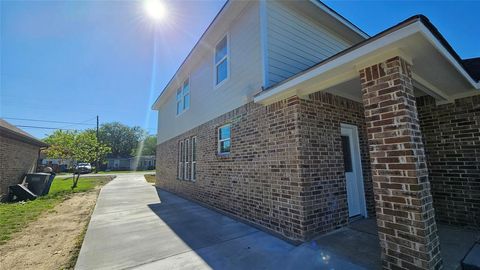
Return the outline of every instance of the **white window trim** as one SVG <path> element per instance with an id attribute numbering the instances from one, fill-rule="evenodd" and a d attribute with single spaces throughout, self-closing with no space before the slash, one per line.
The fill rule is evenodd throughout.
<path id="1" fill-rule="evenodd" d="M 190 179 L 191 181 L 195 181 L 196 179 L 196 174 L 194 174 L 194 163 L 196 167 L 196 158 L 195 156 L 195 161 L 193 157 L 194 157 L 193 152 L 194 154 L 194 140 L 195 142 L 195 154 L 197 151 L 196 152 L 197 141 L 197 137 L 195 136 L 191 138 L 191 172 L 190 176 L 191 175 Z M 196 168 L 195 171 L 196 173 Z"/>
<path id="2" fill-rule="evenodd" d="M 214 89 L 220 88 L 223 85 L 229 80 L 231 71 L 230 65 L 231 61 L 230 56 L 230 34 L 226 33 L 221 39 L 217 41 L 214 47 L 213 60 L 213 81 Z M 225 58 L 227 61 L 227 76 L 224 80 L 217 84 L 217 68 L 218 64 L 222 62 Z M 216 56 L 216 50 L 217 46 L 225 37 L 227 40 L 227 52 L 225 56 L 217 62 L 215 58 Z"/>
<path id="3" fill-rule="evenodd" d="M 231 140 L 231 123 L 229 123 L 219 127 L 217 131 L 217 154 L 220 155 L 229 155 L 231 152 L 231 145 L 232 147 Z M 220 139 L 220 130 L 225 127 L 226 127 L 229 126 L 230 128 L 230 137 L 227 139 Z M 230 142 L 230 151 L 228 152 L 221 152 L 221 142 L 227 141 L 228 139 Z"/>
<path id="4" fill-rule="evenodd" d="M 189 180 L 188 174 L 188 169 L 189 161 L 188 159 L 189 155 L 188 151 L 189 139 L 185 139 L 184 142 L 184 171 L 183 180 Z"/>
<path id="5" fill-rule="evenodd" d="M 190 109 L 191 101 L 191 90 L 190 79 L 188 78 L 183 82 L 182 87 L 182 95 L 183 107 L 183 111 L 188 111 Z M 189 104 L 187 109 L 185 109 L 185 96 L 187 96 L 187 95 L 184 91 L 186 82 L 187 84 L 188 82 L 188 90 L 189 100 Z"/>
<path id="6" fill-rule="evenodd" d="M 183 170 L 184 170 L 182 166 L 183 164 L 183 145 L 184 143 L 182 139 L 180 142 L 179 140 L 178 160 L 179 158 L 178 163 L 177 174 L 177 179 L 183 179 L 183 175 L 182 174 Z"/>
<path id="7" fill-rule="evenodd" d="M 177 117 L 181 115 L 185 112 L 189 110 L 191 106 L 191 100 L 192 102 L 191 95 L 191 84 L 190 77 L 186 77 L 188 78 L 182 82 L 175 92 L 175 97 L 176 101 L 175 105 L 176 105 L 175 109 Z M 188 93 L 190 97 L 189 106 L 187 109 L 184 109 L 185 104 L 184 103 L 185 98 L 185 94 L 183 91 L 184 87 L 186 81 L 189 85 L 189 89 Z M 181 96 L 180 100 L 181 106 L 181 110 L 178 114 L 177 112 L 177 108 L 179 100 L 177 100 L 177 91 L 180 90 L 181 90 Z"/>
<path id="8" fill-rule="evenodd" d="M 175 91 L 176 108 L 175 106 L 176 116 L 177 116 L 181 115 L 183 112 L 183 97 L 182 88 L 177 88 Z M 178 111 L 178 106 L 179 102 L 181 104 L 180 109 L 180 111 Z M 180 90 L 180 99 L 178 99 L 178 93 Z"/>

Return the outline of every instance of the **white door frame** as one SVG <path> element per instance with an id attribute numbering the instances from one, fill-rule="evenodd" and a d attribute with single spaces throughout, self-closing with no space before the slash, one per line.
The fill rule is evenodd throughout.
<path id="1" fill-rule="evenodd" d="M 349 136 L 350 140 L 351 152 L 351 156 L 353 168 L 356 176 L 358 193 L 359 195 L 361 213 L 365 218 L 369 217 L 367 215 L 365 194 L 363 174 L 362 167 L 362 162 L 360 152 L 360 146 L 357 126 L 354 125 L 341 123 L 341 135 L 351 135 L 344 133 L 344 130 L 350 130 L 352 135 L 353 136 Z"/>

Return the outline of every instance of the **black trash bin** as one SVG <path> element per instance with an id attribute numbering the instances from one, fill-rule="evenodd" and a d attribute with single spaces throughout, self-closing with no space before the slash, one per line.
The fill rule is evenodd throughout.
<path id="1" fill-rule="evenodd" d="M 24 186 L 19 184 L 8 187 L 9 188 L 8 201 L 11 202 L 34 200 L 38 197 L 37 196 Z"/>
<path id="2" fill-rule="evenodd" d="M 52 183 L 56 175 L 56 174 L 52 172 L 45 186 L 41 195 L 41 196 L 46 195 L 48 194 Z"/>
<path id="3" fill-rule="evenodd" d="M 35 194 L 35 195 L 40 196 L 44 195 L 44 192 L 45 188 L 48 184 L 51 174 L 49 173 L 32 173 L 26 175 L 26 183 L 29 190 Z"/>

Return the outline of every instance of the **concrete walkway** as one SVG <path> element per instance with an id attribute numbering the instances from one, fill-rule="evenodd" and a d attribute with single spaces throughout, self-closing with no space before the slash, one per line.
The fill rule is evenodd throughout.
<path id="1" fill-rule="evenodd" d="M 211 210 L 167 192 L 160 190 L 145 182 L 142 175 L 129 174 L 119 176 L 104 187 L 101 191 L 84 240 L 75 269 L 247 269 L 367 269 L 372 265 L 365 265 L 361 261 L 353 263 L 346 255 L 334 254 L 322 245 L 322 241 L 314 241 L 298 246 L 294 246 L 273 236 Z"/>

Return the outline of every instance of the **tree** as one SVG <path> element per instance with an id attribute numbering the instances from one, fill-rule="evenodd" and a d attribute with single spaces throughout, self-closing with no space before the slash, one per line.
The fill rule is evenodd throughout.
<path id="1" fill-rule="evenodd" d="M 157 138 L 155 135 L 151 135 L 149 136 L 148 136 L 144 139 L 143 144 L 142 155 L 155 155 L 156 153 Z"/>
<path id="2" fill-rule="evenodd" d="M 75 161 L 89 162 L 91 163 L 99 159 L 103 159 L 111 150 L 108 146 L 97 141 L 96 135 L 93 130 L 88 130 L 80 132 L 76 131 L 67 131 L 57 130 L 45 139 L 46 143 L 50 144 L 50 147 L 43 151 L 47 157 Z M 77 178 L 73 177 L 73 182 L 72 189 L 76 187 L 79 179 L 79 173 Z"/>
<path id="3" fill-rule="evenodd" d="M 84 162 L 93 163 L 97 160 L 103 160 L 106 156 L 111 151 L 110 147 L 103 143 L 97 142 L 96 134 L 94 130 L 87 130 L 80 133 L 76 134 L 74 142 L 75 145 L 74 150 L 74 155 L 76 160 Z"/>
<path id="4" fill-rule="evenodd" d="M 69 160 L 72 162 L 74 159 L 74 144 L 76 132 L 71 131 L 67 131 L 57 130 L 52 134 L 43 140 L 50 145 L 44 152 L 48 158 L 51 158 L 65 160 Z"/>
<path id="5" fill-rule="evenodd" d="M 137 151 L 138 144 L 145 136 L 145 131 L 141 128 L 137 126 L 131 127 L 125 125 L 118 122 L 108 123 L 102 124 L 99 130 L 99 137 L 101 142 L 106 144 L 111 148 L 111 152 L 110 156 L 115 157 L 129 157 L 135 154 L 136 149 Z"/>

